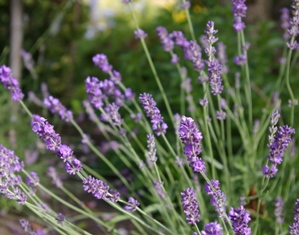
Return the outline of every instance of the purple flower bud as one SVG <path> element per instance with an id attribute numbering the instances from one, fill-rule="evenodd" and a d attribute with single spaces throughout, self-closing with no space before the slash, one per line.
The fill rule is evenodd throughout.
<path id="1" fill-rule="evenodd" d="M 147 34 L 141 29 L 136 30 L 134 32 L 136 40 L 137 39 L 143 39 L 147 37 Z"/>
<path id="2" fill-rule="evenodd" d="M 39 181 L 39 178 L 37 173 L 35 172 L 30 172 L 30 174 L 29 172 L 30 176 L 27 176 L 26 181 L 27 184 L 31 186 L 35 186 L 34 187 L 38 185 Z"/>
<path id="3" fill-rule="evenodd" d="M 71 148 L 69 146 L 65 145 L 60 145 L 60 146 L 57 150 L 56 152 L 57 156 L 61 158 L 63 161 L 64 162 L 69 162 L 67 161 L 71 162 L 73 158 L 73 152 Z"/>
<path id="4" fill-rule="evenodd" d="M 63 226 L 64 226 L 65 218 L 65 217 L 62 213 L 58 213 L 56 217 L 56 219 L 57 223 L 62 225 Z"/>
<path id="5" fill-rule="evenodd" d="M 225 112 L 222 110 L 218 111 L 217 109 L 216 114 L 216 118 L 219 120 L 225 120 L 226 118 L 226 112 Z"/>
<path id="6" fill-rule="evenodd" d="M 204 226 L 205 230 L 200 232 L 203 235 L 220 235 L 224 234 L 222 233 L 223 227 L 222 229 L 221 225 L 216 222 L 212 222 L 212 223 L 207 224 Z"/>
<path id="7" fill-rule="evenodd" d="M 177 55 L 178 54 L 173 54 L 171 59 L 171 63 L 174 64 L 175 64 L 179 63 L 180 59 Z"/>
<path id="8" fill-rule="evenodd" d="M 245 54 L 243 54 L 239 56 L 236 56 L 234 59 L 235 64 L 240 66 L 245 64 L 247 60 L 247 58 Z"/>
<path id="9" fill-rule="evenodd" d="M 190 8 L 191 4 L 189 1 L 185 1 L 187 2 L 181 4 L 181 8 L 183 9 L 187 9 Z"/>
<path id="10" fill-rule="evenodd" d="M 21 90 L 19 86 L 19 83 L 16 78 L 12 77 L 12 72 L 10 68 L 4 65 L 3 64 L 0 68 L 0 81 L 6 89 L 10 91 L 12 100 L 16 102 L 20 102 L 24 97 L 24 95 Z"/>
<path id="11" fill-rule="evenodd" d="M 135 199 L 132 197 L 131 196 L 128 200 L 128 205 L 127 205 L 123 208 L 128 211 L 132 211 L 132 212 L 136 211 L 137 207 L 139 206 L 139 202 Z"/>
<path id="12" fill-rule="evenodd" d="M 65 170 L 68 174 L 72 175 L 76 174 L 82 170 L 82 165 L 80 161 L 78 159 L 74 158 L 71 161 L 67 162 L 66 161 Z"/>

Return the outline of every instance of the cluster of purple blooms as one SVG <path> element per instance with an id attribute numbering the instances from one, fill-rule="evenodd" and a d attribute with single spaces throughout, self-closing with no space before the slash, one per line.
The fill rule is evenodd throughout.
<path id="1" fill-rule="evenodd" d="M 84 191 L 85 191 L 92 194 L 95 198 L 104 200 L 107 202 L 112 202 L 114 203 L 119 201 L 120 197 L 120 193 L 116 190 L 110 189 L 109 185 L 102 181 L 91 176 L 88 176 L 88 178 L 84 178 L 83 181 L 83 187 Z M 139 205 L 138 201 L 134 198 L 130 197 L 127 204 L 124 208 L 125 210 L 132 211 L 132 212 L 136 210 Z"/>
<path id="2" fill-rule="evenodd" d="M 294 213 L 294 221 L 292 225 L 290 226 L 289 227 L 290 235 L 298 235 L 299 233 L 299 199 L 297 199 L 295 204 Z"/>
<path id="3" fill-rule="evenodd" d="M 187 161 L 191 163 L 189 165 L 193 170 L 195 172 L 202 172 L 206 169 L 204 161 L 200 158 L 197 155 L 202 151 L 200 141 L 201 143 L 202 137 L 203 139 L 202 134 L 198 129 L 195 124 L 194 120 L 190 117 L 182 116 L 181 119 L 179 130 L 179 134 L 180 138 L 185 145 L 183 151 L 184 149 L 184 153 L 187 157 Z"/>
<path id="4" fill-rule="evenodd" d="M 192 225 L 194 225 L 200 221 L 200 217 L 199 213 L 198 204 L 196 198 L 196 190 L 195 190 L 192 188 L 188 188 L 181 192 L 182 201 L 181 199 L 181 201 L 183 208 L 183 212 L 185 213 L 187 222 Z"/>
<path id="5" fill-rule="evenodd" d="M 281 164 L 283 160 L 283 155 L 291 141 L 291 134 L 295 134 L 295 130 L 292 128 L 286 125 L 282 126 L 279 126 L 279 130 L 278 131 L 274 137 L 273 141 L 269 147 L 270 148 L 270 152 L 268 158 L 270 163 L 272 164 L 271 167 L 267 165 L 263 168 L 263 173 L 267 178 L 271 178 L 275 176 L 278 172 L 277 165 Z"/>
<path id="6" fill-rule="evenodd" d="M 145 93 L 141 94 L 140 94 L 139 98 L 142 103 L 144 109 L 146 113 L 146 116 L 150 118 L 151 119 L 152 127 L 152 128 L 159 137 L 159 135 L 163 135 L 166 133 L 166 129 L 168 128 L 167 124 L 163 121 L 163 117 L 161 116 L 160 111 L 156 106 L 156 103 L 152 97 L 152 95 Z"/>
<path id="7" fill-rule="evenodd" d="M 243 206 L 238 207 L 240 208 L 234 209 L 236 208 L 231 208 L 231 209 L 228 216 L 230 220 L 232 222 L 233 232 L 234 230 L 235 234 L 242 235 L 250 235 L 251 233 L 251 229 L 252 228 L 248 227 L 248 223 L 251 221 L 250 214 L 250 213 L 245 210 Z"/>
<path id="8" fill-rule="evenodd" d="M 206 42 L 208 45 L 208 47 L 206 47 L 205 52 L 209 58 L 207 62 L 208 68 L 208 72 L 209 80 L 211 88 L 211 93 L 214 95 L 222 94 L 223 88 L 221 76 L 222 72 L 222 67 L 218 60 L 215 57 L 216 50 L 213 46 L 213 44 L 219 39 L 214 36 L 214 35 L 219 31 L 214 29 L 214 22 L 210 21 L 207 23 L 207 27 L 205 31 L 207 35 Z"/>
<path id="9" fill-rule="evenodd" d="M 12 100 L 16 102 L 20 102 L 24 97 L 24 95 L 21 90 L 19 86 L 19 81 L 18 83 L 17 79 L 12 76 L 12 72 L 10 68 L 4 65 L 3 64 L 0 68 L 0 81 L 6 89 L 10 91 Z"/>
<path id="10" fill-rule="evenodd" d="M 243 21 L 242 22 L 242 18 L 246 17 L 247 5 L 246 7 L 245 1 L 247 0 L 232 0 L 232 4 L 233 6 L 232 11 L 234 15 L 234 22 L 233 26 L 236 31 L 242 31 L 245 27 L 245 25 Z"/>
<path id="11" fill-rule="evenodd" d="M 216 222 L 212 222 L 210 223 L 205 225 L 204 227 L 204 231 L 201 231 L 201 235 L 220 235 L 224 234 L 222 233 L 223 227 L 222 229 L 221 225 Z"/>
<path id="12" fill-rule="evenodd" d="M 288 30 L 290 41 L 287 42 L 287 45 L 290 50 L 294 50 L 298 48 L 298 43 L 296 39 L 295 41 L 295 38 L 298 34 L 299 18 L 299 0 L 293 0 L 292 5 L 292 15 L 293 15 L 291 19 L 290 20 L 290 26 Z"/>
<path id="13" fill-rule="evenodd" d="M 73 152 L 71 148 L 67 145 L 61 144 L 61 139 L 59 135 L 55 132 L 54 127 L 54 126 L 49 124 L 45 118 L 41 117 L 38 115 L 33 115 L 31 122 L 31 126 L 34 133 L 38 135 L 41 140 L 46 144 L 46 148 L 51 151 L 55 152 L 55 154 L 65 162 L 65 169 L 67 173 L 71 174 L 75 174 L 81 171 L 82 170 L 82 166 L 80 161 L 73 156 Z"/>
<path id="14" fill-rule="evenodd" d="M 54 115 L 55 113 L 59 114 L 60 118 L 65 121 L 68 122 L 72 120 L 73 119 L 73 115 L 71 111 L 66 109 L 66 107 L 62 105 L 59 99 L 55 98 L 51 96 L 48 96 L 50 97 L 44 99 L 44 104 Z"/>
<path id="15" fill-rule="evenodd" d="M 211 180 L 211 185 L 210 185 L 207 183 L 205 184 L 204 189 L 206 193 L 210 196 L 210 204 L 215 207 L 216 210 L 218 214 L 219 218 L 224 218 L 224 217 L 226 213 L 226 198 L 225 194 L 221 191 L 220 186 L 220 182 L 217 180 Z"/>
<path id="16" fill-rule="evenodd" d="M 0 194 L 4 197 L 6 197 L 12 200 L 15 200 L 18 204 L 22 205 L 26 203 L 27 198 L 26 194 L 22 192 L 18 186 L 21 184 L 22 180 L 20 176 L 16 173 L 21 171 L 24 167 L 24 163 L 20 161 L 20 159 L 13 153 L 15 152 L 6 148 L 0 144 Z"/>

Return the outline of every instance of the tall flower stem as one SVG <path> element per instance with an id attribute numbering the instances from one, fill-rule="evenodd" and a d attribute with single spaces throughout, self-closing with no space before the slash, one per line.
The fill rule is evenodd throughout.
<path id="1" fill-rule="evenodd" d="M 172 110 L 171 109 L 167 98 L 163 87 L 161 83 L 160 79 L 158 75 L 155 67 L 151 57 L 144 39 L 142 38 L 140 39 L 149 64 L 152 71 L 157 84 L 160 91 L 166 107 L 168 113 L 173 125 L 174 125 L 173 116 Z M 133 10 L 132 9 L 131 4 L 129 4 L 130 11 L 131 13 L 137 29 L 138 30 L 140 29 L 135 15 Z"/>

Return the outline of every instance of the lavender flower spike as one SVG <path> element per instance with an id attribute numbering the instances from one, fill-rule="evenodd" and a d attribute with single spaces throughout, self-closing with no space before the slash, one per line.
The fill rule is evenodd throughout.
<path id="1" fill-rule="evenodd" d="M 228 216 L 232 223 L 233 231 L 234 229 L 235 234 L 242 235 L 250 235 L 251 233 L 251 228 L 248 227 L 248 224 L 250 220 L 251 220 L 250 215 L 244 208 L 243 206 L 238 207 L 240 208 L 234 209 L 236 208 L 231 208 L 231 209 Z"/>
<path id="2" fill-rule="evenodd" d="M 4 65 L 3 64 L 0 68 L 0 81 L 6 89 L 10 91 L 12 100 L 16 102 L 20 102 L 24 97 L 24 95 L 21 90 L 19 86 L 19 84 L 16 78 L 12 77 L 12 72 L 10 68 Z"/>
<path id="3" fill-rule="evenodd" d="M 161 116 L 160 111 L 156 106 L 156 103 L 150 94 L 144 93 L 142 94 L 140 94 L 139 98 L 142 103 L 144 109 L 146 113 L 146 116 L 151 118 L 152 128 L 156 133 L 158 136 L 166 133 L 166 129 L 168 128 L 167 124 L 163 121 L 163 117 Z"/>
<path id="4" fill-rule="evenodd" d="M 184 214 L 185 212 L 187 222 L 192 225 L 194 225 L 200 221 L 200 217 L 199 213 L 198 204 L 196 200 L 196 190 L 195 190 L 192 188 L 188 188 L 181 192 L 181 194 L 182 200 L 181 200 L 183 208 Z"/>
<path id="5" fill-rule="evenodd" d="M 12 200 L 15 200 L 18 204 L 22 205 L 26 203 L 27 198 L 26 194 L 21 191 L 18 187 L 18 185 L 22 182 L 22 178 L 21 177 L 16 175 L 17 174 L 14 173 L 19 172 L 23 169 L 24 165 L 14 153 L 15 152 L 6 148 L 0 144 L 0 194 L 4 197 L 6 197 Z"/>
<path id="6" fill-rule="evenodd" d="M 148 134 L 147 137 L 147 141 L 148 153 L 149 159 L 151 162 L 155 162 L 157 161 L 156 152 L 156 146 L 155 139 L 153 134 Z"/>
<path id="7" fill-rule="evenodd" d="M 223 88 L 221 76 L 222 72 L 222 67 L 218 60 L 215 57 L 216 50 L 213 46 L 213 44 L 219 39 L 214 36 L 218 31 L 214 29 L 214 22 L 210 21 L 207 24 L 207 28 L 205 31 L 208 37 L 206 39 L 207 47 L 205 51 L 208 57 L 208 62 L 207 60 L 208 68 L 208 72 L 209 80 L 211 88 L 211 92 L 213 95 L 217 95 L 222 93 Z"/>
<path id="8" fill-rule="evenodd" d="M 294 129 L 286 125 L 284 126 L 280 126 L 278 131 L 274 137 L 274 139 L 270 147 L 270 152 L 268 158 L 270 162 L 271 164 L 272 162 L 272 167 L 266 166 L 262 169 L 264 174 L 267 178 L 271 178 L 275 176 L 277 172 L 277 165 L 282 163 L 283 159 L 283 155 L 291 141 L 291 135 L 295 133 Z"/>
<path id="9" fill-rule="evenodd" d="M 284 219 L 282 215 L 283 211 L 284 203 L 282 198 L 281 197 L 277 197 L 275 200 L 275 207 L 274 214 L 276 218 L 276 222 L 279 224 L 282 224 L 284 221 Z"/>
<path id="10" fill-rule="evenodd" d="M 197 128 L 192 118 L 184 116 L 182 116 L 179 129 L 179 135 L 182 141 L 185 145 L 184 150 L 184 154 L 187 155 L 187 159 L 190 163 L 190 167 L 192 168 L 194 172 L 202 172 L 206 169 L 204 161 L 196 156 L 202 151 L 201 147 L 200 142 L 203 139 L 202 134 Z"/>
<path id="11" fill-rule="evenodd" d="M 218 180 L 211 180 L 212 187 L 207 183 L 205 184 L 204 189 L 206 193 L 210 196 L 210 202 L 215 208 L 217 212 L 219 217 L 222 218 L 225 216 L 226 212 L 226 197 L 224 193 L 220 190 L 220 184 Z"/>
<path id="12" fill-rule="evenodd" d="M 295 204 L 294 213 L 294 221 L 292 225 L 290 226 L 289 227 L 290 235 L 298 235 L 299 233 L 299 199 L 297 199 Z"/>
<path id="13" fill-rule="evenodd" d="M 55 114 L 55 113 L 59 114 L 60 118 L 65 121 L 68 122 L 72 120 L 73 119 L 73 115 L 71 111 L 66 109 L 66 107 L 62 105 L 59 99 L 55 98 L 51 96 L 47 97 L 49 98 L 44 99 L 44 104 L 51 112 Z"/>
<path id="14" fill-rule="evenodd" d="M 246 17 L 247 6 L 245 5 L 245 1 L 247 0 L 232 0 L 232 11 L 234 15 L 234 22 L 233 26 L 236 31 L 242 31 L 245 27 L 245 25 L 243 21 L 242 23 L 242 18 Z"/>

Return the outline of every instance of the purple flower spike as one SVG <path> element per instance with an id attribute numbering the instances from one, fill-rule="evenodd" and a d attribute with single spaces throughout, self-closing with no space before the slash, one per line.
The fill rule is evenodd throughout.
<path id="1" fill-rule="evenodd" d="M 136 211 L 137 207 L 139 206 L 139 202 L 135 199 L 132 197 L 131 196 L 128 200 L 128 205 L 127 205 L 123 208 L 128 211 L 132 211 L 132 212 Z"/>
<path id="2" fill-rule="evenodd" d="M 153 184 L 156 191 L 159 196 L 163 199 L 165 199 L 167 195 L 163 188 L 163 186 L 164 182 L 157 180 L 153 182 Z"/>
<path id="3" fill-rule="evenodd" d="M 21 90 L 19 86 L 19 83 L 16 78 L 12 77 L 12 72 L 10 68 L 4 65 L 3 64 L 0 68 L 0 81 L 6 89 L 10 91 L 12 100 L 16 102 L 20 102 L 24 97 L 24 95 Z"/>
<path id="4" fill-rule="evenodd" d="M 119 106 L 114 103 L 110 104 L 108 104 L 108 106 L 104 109 L 106 113 L 106 114 L 101 115 L 102 120 L 105 121 L 109 121 L 113 123 L 113 125 L 117 126 L 121 126 L 122 122 L 123 124 L 123 119 L 121 119 L 121 117 L 118 111 L 119 110 Z"/>
<path id="5" fill-rule="evenodd" d="M 147 143 L 148 151 L 149 159 L 151 162 L 155 162 L 157 161 L 156 152 L 156 146 L 155 139 L 153 134 L 148 134 L 147 137 Z"/>
<path id="6" fill-rule="evenodd" d="M 46 145 L 46 148 L 52 151 L 54 151 L 58 150 L 61 144 L 61 139 L 59 135 L 54 131 L 54 127 L 48 123 L 46 119 L 35 114 L 32 116 L 31 125 L 32 129 L 34 133 L 38 135 L 40 139 L 44 141 Z"/>
<path id="7" fill-rule="evenodd" d="M 212 222 L 212 223 L 207 224 L 204 226 L 205 230 L 200 232 L 203 235 L 220 235 L 224 234 L 222 233 L 223 227 L 222 229 L 221 225 L 216 222 Z"/>
<path id="8" fill-rule="evenodd" d="M 242 31 L 245 27 L 245 25 L 243 21 L 242 23 L 242 18 L 246 17 L 247 6 L 245 5 L 245 1 L 247 0 L 232 0 L 232 11 L 234 15 L 234 22 L 233 26 L 236 31 Z"/>
<path id="9" fill-rule="evenodd" d="M 192 188 L 188 188 L 181 192 L 181 194 L 182 200 L 181 200 L 183 208 L 184 214 L 185 212 L 187 222 L 192 225 L 194 225 L 200 221 L 200 217 L 199 213 L 198 204 L 196 200 L 196 190 L 195 190 Z"/>
<path id="10" fill-rule="evenodd" d="M 103 54 L 96 54 L 92 59 L 95 65 L 101 69 L 104 73 L 108 73 L 111 72 L 113 68 L 112 65 L 109 64 L 107 56 Z"/>
<path id="11" fill-rule="evenodd" d="M 267 166 L 264 167 L 263 170 L 264 175 L 268 178 L 271 178 L 275 176 L 277 172 L 277 168 L 276 167 L 277 165 L 282 163 L 283 159 L 283 155 L 291 141 L 291 134 L 295 134 L 295 130 L 289 126 L 285 125 L 286 126 L 280 126 L 278 131 L 274 137 L 273 142 L 271 143 L 269 156 L 268 157 L 268 158 L 271 164 L 272 162 L 272 167 L 270 168 Z"/>
<path id="12" fill-rule="evenodd" d="M 290 226 L 289 227 L 290 235 L 298 235 L 299 233 L 299 199 L 297 199 L 295 204 L 294 213 L 294 221 L 292 225 Z"/>
<path id="13" fill-rule="evenodd" d="M 282 224 L 284 221 L 284 219 L 282 215 L 283 211 L 284 203 L 282 198 L 281 197 L 277 197 L 275 200 L 275 207 L 274 214 L 276 218 L 276 222 L 279 224 Z"/>
<path id="14" fill-rule="evenodd" d="M 293 0 L 292 5 L 292 17 L 290 20 L 290 26 L 288 30 L 290 40 L 287 43 L 287 45 L 290 50 L 294 50 L 298 48 L 298 41 L 293 39 L 298 35 L 299 16 L 299 1 L 297 0 Z"/>
<path id="15" fill-rule="evenodd" d="M 248 227 L 248 224 L 250 220 L 251 220 L 250 215 L 244 208 L 243 206 L 238 207 L 240 208 L 234 209 L 236 208 L 231 208 L 231 209 L 228 216 L 232 223 L 233 231 L 234 229 L 235 234 L 242 235 L 250 235 L 251 233 L 251 228 Z"/>
<path id="16" fill-rule="evenodd" d="M 143 39 L 147 37 L 147 34 L 141 29 L 136 30 L 134 32 L 136 40 L 137 39 Z"/>
<path id="17" fill-rule="evenodd" d="M 47 97 L 49 98 L 44 99 L 44 104 L 51 112 L 55 114 L 55 113 L 59 114 L 60 118 L 65 121 L 68 122 L 73 119 L 73 115 L 71 111 L 66 109 L 66 107 L 62 105 L 58 98 L 57 99 L 51 96 Z"/>
<path id="18" fill-rule="evenodd" d="M 139 98 L 142 103 L 144 109 L 146 113 L 146 116 L 151 118 L 152 128 L 158 136 L 166 133 L 166 129 L 168 128 L 167 124 L 163 121 L 163 117 L 161 116 L 160 111 L 156 106 L 156 103 L 150 94 L 144 93 L 142 94 L 140 94 Z"/>
<path id="19" fill-rule="evenodd" d="M 288 8 L 282 8 L 281 11 L 281 16 L 280 18 L 281 22 L 281 26 L 284 31 L 283 38 L 283 39 L 288 40 L 290 37 L 289 33 L 288 35 L 288 30 L 290 27 L 290 12 Z"/>
<path id="20" fill-rule="evenodd" d="M 210 196 L 210 202 L 212 206 L 214 206 L 219 216 L 223 218 L 226 212 L 226 198 L 225 194 L 221 191 L 220 186 L 220 184 L 218 180 L 211 180 L 212 187 L 207 183 L 205 184 L 204 189 L 206 193 Z"/>
<path id="21" fill-rule="evenodd" d="M 174 46 L 174 42 L 173 41 L 169 36 L 168 32 L 167 31 L 164 27 L 160 26 L 159 25 L 156 29 L 158 36 L 159 37 L 165 51 L 169 52 L 173 50 Z"/>
<path id="22" fill-rule="evenodd" d="M 88 179 L 83 178 L 83 187 L 84 191 L 85 191 L 92 194 L 95 198 L 100 199 L 106 199 L 108 195 L 109 186 L 104 182 L 91 176 L 88 176 Z"/>
<path id="23" fill-rule="evenodd" d="M 205 165 L 204 161 L 196 156 L 202 151 L 200 141 L 201 143 L 202 137 L 203 139 L 202 134 L 197 128 L 192 118 L 184 116 L 182 116 L 179 129 L 179 134 L 180 138 L 185 145 L 184 150 L 184 154 L 187 155 L 187 159 L 190 163 L 190 167 L 192 168 L 194 172 L 203 172 L 205 169 Z"/>

